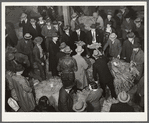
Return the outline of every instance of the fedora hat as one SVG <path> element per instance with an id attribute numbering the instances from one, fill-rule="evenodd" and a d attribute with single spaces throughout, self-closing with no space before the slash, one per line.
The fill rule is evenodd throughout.
<path id="1" fill-rule="evenodd" d="M 35 23 L 37 21 L 33 18 L 31 18 L 30 21 L 30 23 Z"/>
<path id="2" fill-rule="evenodd" d="M 53 37 L 59 37 L 57 33 L 53 33 L 52 36 Z"/>
<path id="3" fill-rule="evenodd" d="M 53 21 L 53 25 L 58 25 L 58 22 L 57 21 Z"/>
<path id="4" fill-rule="evenodd" d="M 15 72 L 19 72 L 24 71 L 24 67 L 21 65 L 17 65 L 15 70 L 17 71 Z"/>
<path id="5" fill-rule="evenodd" d="M 117 35 L 115 33 L 111 33 L 109 37 L 109 39 L 113 40 L 117 38 Z"/>
<path id="6" fill-rule="evenodd" d="M 37 37 L 34 39 L 34 43 L 39 44 L 41 44 L 43 40 L 43 38 L 41 37 Z"/>
<path id="7" fill-rule="evenodd" d="M 107 15 L 112 15 L 112 13 L 113 15 L 112 10 L 107 10 Z"/>
<path id="8" fill-rule="evenodd" d="M 127 34 L 127 38 L 134 38 L 135 36 L 136 35 L 132 32 L 131 32 Z"/>
<path id="9" fill-rule="evenodd" d="M 131 18 L 131 13 L 127 13 L 124 17 L 125 18 Z"/>
<path id="10" fill-rule="evenodd" d="M 72 51 L 69 46 L 66 46 L 64 49 L 64 53 L 71 53 Z"/>
<path id="11" fill-rule="evenodd" d="M 92 24 L 90 27 L 90 28 L 95 29 L 96 29 L 96 24 Z"/>
<path id="12" fill-rule="evenodd" d="M 6 59 L 9 60 L 9 61 L 14 59 L 15 57 L 16 56 L 12 53 L 7 53 L 6 55 Z"/>
<path id="13" fill-rule="evenodd" d="M 65 42 L 62 42 L 59 47 L 61 49 L 63 49 L 67 46 Z"/>
<path id="14" fill-rule="evenodd" d="M 14 99 L 10 97 L 7 102 L 10 107 L 15 111 L 18 111 L 20 107 L 19 106 L 17 102 L 16 103 L 16 99 L 15 101 Z"/>
<path id="15" fill-rule="evenodd" d="M 87 105 L 86 106 L 86 102 L 85 102 L 81 100 L 77 102 L 73 105 L 73 110 L 77 112 L 83 112 L 85 109 Z"/>
<path id="16" fill-rule="evenodd" d="M 27 33 L 24 35 L 24 39 L 31 39 L 32 37 L 33 36 L 29 34 L 31 33 Z"/>
<path id="17" fill-rule="evenodd" d="M 51 19 L 49 18 L 47 18 L 46 21 L 46 23 L 51 23 Z"/>
<path id="18" fill-rule="evenodd" d="M 20 18 L 24 18 L 28 16 L 26 15 L 28 14 L 22 13 Z"/>
<path id="19" fill-rule="evenodd" d="M 134 43 L 136 44 L 133 44 L 133 48 L 140 48 L 142 46 L 138 43 Z"/>
<path id="20" fill-rule="evenodd" d="M 63 27 L 63 30 L 67 30 L 71 28 L 69 27 L 71 26 L 67 25 Z"/>
<path id="21" fill-rule="evenodd" d="M 118 96 L 118 100 L 123 103 L 127 103 L 130 99 L 130 95 L 128 94 L 124 91 L 123 91 L 119 93 Z"/>
<path id="22" fill-rule="evenodd" d="M 142 19 L 140 18 L 136 18 L 134 21 L 134 23 L 137 23 L 142 22 Z"/>
<path id="23" fill-rule="evenodd" d="M 83 46 L 77 46 L 76 50 L 74 50 L 78 53 L 81 53 L 85 50 L 81 47 Z"/>
<path id="24" fill-rule="evenodd" d="M 71 18 L 74 18 L 78 16 L 77 13 L 73 13 L 71 16 Z"/>

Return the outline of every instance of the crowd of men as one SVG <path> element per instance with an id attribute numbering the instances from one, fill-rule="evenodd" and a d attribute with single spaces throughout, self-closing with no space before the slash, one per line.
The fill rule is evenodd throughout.
<path id="1" fill-rule="evenodd" d="M 80 111 L 84 111 L 99 112 L 101 108 L 99 101 L 102 97 L 107 97 L 106 88 L 108 87 L 111 93 L 111 97 L 119 100 L 120 103 L 113 105 L 110 111 L 116 111 L 120 112 L 127 111 L 131 112 L 135 110 L 129 105 L 126 103 L 130 100 L 130 96 L 127 92 L 122 92 L 117 96 L 115 92 L 113 81 L 113 77 L 108 67 L 107 63 L 114 58 L 120 59 L 125 61 L 136 67 L 139 73 L 135 80 L 135 85 L 141 84 L 145 83 L 143 78 L 144 74 L 144 30 L 143 19 L 136 17 L 133 21 L 131 17 L 132 13 L 126 8 L 121 6 L 115 16 L 111 10 L 107 10 L 107 18 L 103 19 L 97 12 L 93 12 L 93 19 L 94 23 L 90 26 L 90 30 L 86 30 L 83 23 L 79 23 L 78 18 L 84 14 L 79 15 L 76 13 L 72 13 L 70 25 L 64 25 L 63 18 L 57 18 L 51 13 L 46 12 L 49 7 L 47 9 L 41 8 L 40 11 L 41 16 L 37 19 L 33 17 L 28 17 L 27 13 L 22 13 L 20 19 L 19 26 L 23 28 L 23 38 L 19 41 L 11 24 L 6 23 L 6 37 L 5 35 L 6 43 L 6 78 L 8 86 L 6 96 L 9 91 L 12 98 L 16 101 L 22 103 L 19 111 L 55 111 L 54 107 L 49 106 L 47 97 L 42 97 L 39 101 L 39 105 L 35 104 L 35 100 L 33 84 L 31 84 L 30 80 L 37 80 L 40 82 L 49 78 L 47 73 L 51 71 L 52 76 L 60 76 L 63 84 L 63 86 L 60 90 L 59 96 L 58 107 L 59 111 L 65 112 Z M 83 110 L 83 104 L 78 104 L 73 110 L 73 102 L 71 94 L 76 92 L 76 89 L 81 91 L 87 88 L 91 91 L 87 99 L 87 108 Z M 89 81 L 86 71 L 90 66 L 89 60 L 90 58 L 94 59 L 93 68 L 93 81 Z M 143 102 L 144 98 L 144 94 L 141 88 L 138 94 L 141 98 L 139 105 L 143 110 L 144 104 Z M 93 50 L 89 48 L 91 44 L 101 43 L 101 47 Z M 18 86 L 16 83 L 20 84 L 22 88 L 18 90 L 14 87 Z M 15 80 L 15 84 L 11 82 Z"/>

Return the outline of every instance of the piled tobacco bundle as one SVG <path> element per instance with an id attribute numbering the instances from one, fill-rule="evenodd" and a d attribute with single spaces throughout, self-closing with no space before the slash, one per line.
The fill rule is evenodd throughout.
<path id="1" fill-rule="evenodd" d="M 112 74 L 114 77 L 114 82 L 115 90 L 117 95 L 122 91 L 126 91 L 126 92 L 130 90 L 130 88 L 134 85 L 133 83 L 135 78 L 138 73 L 138 71 L 135 67 L 131 67 L 130 64 L 118 59 L 114 59 L 108 63 L 110 69 Z"/>
<path id="2" fill-rule="evenodd" d="M 36 98 L 36 103 L 38 103 L 38 100 L 41 98 L 39 97 L 46 96 L 49 98 L 50 104 L 54 106 L 55 108 L 58 104 L 58 101 L 59 91 L 62 86 L 62 83 L 60 78 L 58 77 L 53 77 L 48 80 L 44 81 L 43 81 L 39 83 L 34 86 L 35 90 Z"/>
<path id="3" fill-rule="evenodd" d="M 79 19 L 79 23 L 83 23 L 85 25 L 85 29 L 88 30 L 90 30 L 90 26 L 96 22 L 93 21 L 93 17 L 91 16 L 83 16 L 79 17 L 78 21 Z"/>

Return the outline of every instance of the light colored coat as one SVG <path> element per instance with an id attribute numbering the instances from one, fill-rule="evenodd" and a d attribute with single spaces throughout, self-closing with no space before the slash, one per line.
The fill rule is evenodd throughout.
<path id="1" fill-rule="evenodd" d="M 77 88 L 82 89 L 87 86 L 88 86 L 88 84 L 85 70 L 88 68 L 88 65 L 85 60 L 82 56 L 75 54 L 77 55 L 75 55 L 72 57 L 76 60 L 78 68 L 78 69 L 75 73 L 75 77 L 77 81 Z"/>

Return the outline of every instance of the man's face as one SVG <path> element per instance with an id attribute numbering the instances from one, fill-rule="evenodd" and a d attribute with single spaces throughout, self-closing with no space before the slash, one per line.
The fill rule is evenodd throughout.
<path id="1" fill-rule="evenodd" d="M 133 48 L 133 51 L 138 52 L 139 50 L 139 48 Z"/>
<path id="2" fill-rule="evenodd" d="M 110 19 L 112 18 L 112 15 L 107 15 L 107 18 Z"/>
<path id="3" fill-rule="evenodd" d="M 129 41 L 133 41 L 135 39 L 133 38 L 128 38 Z"/>
<path id="4" fill-rule="evenodd" d="M 126 18 L 126 21 L 129 22 L 130 20 L 130 18 Z"/>
<path id="5" fill-rule="evenodd" d="M 91 29 L 91 31 L 95 31 L 95 29 Z"/>
<path id="6" fill-rule="evenodd" d="M 96 18 L 98 18 L 98 14 L 97 13 L 93 13 L 93 17 Z"/>
<path id="7" fill-rule="evenodd" d="M 139 22 L 135 24 L 137 25 L 135 26 L 140 27 L 141 26 L 141 22 Z"/>
<path id="8" fill-rule="evenodd" d="M 43 17 L 41 17 L 40 16 L 39 21 L 42 21 L 43 19 Z"/>
<path id="9" fill-rule="evenodd" d="M 57 30 L 58 30 L 58 25 L 53 25 Z"/>
<path id="10" fill-rule="evenodd" d="M 58 39 L 58 37 L 53 37 L 53 41 L 57 41 Z"/>
<path id="11" fill-rule="evenodd" d="M 35 25 L 35 22 L 31 22 L 32 25 Z"/>
<path id="12" fill-rule="evenodd" d="M 49 22 L 47 22 L 47 26 L 51 26 L 51 23 Z"/>
<path id="13" fill-rule="evenodd" d="M 69 29 L 67 29 L 66 31 L 65 29 L 65 33 L 69 33 Z"/>
<path id="14" fill-rule="evenodd" d="M 77 33 L 80 32 L 80 29 L 77 29 L 76 31 Z"/>

